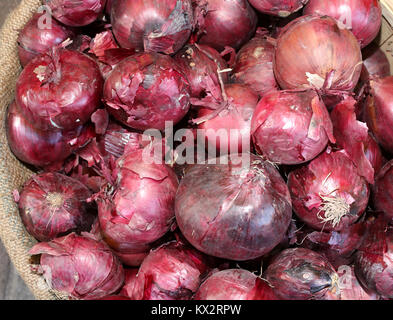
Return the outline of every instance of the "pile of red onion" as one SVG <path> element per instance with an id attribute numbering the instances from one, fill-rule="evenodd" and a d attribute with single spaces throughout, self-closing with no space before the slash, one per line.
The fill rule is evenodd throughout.
<path id="1" fill-rule="evenodd" d="M 4 127 L 10 152 L 33 172 L 13 193 L 19 219 L 36 244 L 30 249 L 32 271 L 41 275 L 49 290 L 56 290 L 75 300 L 362 300 L 393 299 L 392 263 L 393 233 L 393 81 L 388 51 L 375 40 L 381 29 L 382 13 L 380 2 L 372 0 L 44 0 L 46 11 L 34 13 L 19 33 L 17 44 L 22 70 L 15 83 L 15 94 L 4 116 Z"/>

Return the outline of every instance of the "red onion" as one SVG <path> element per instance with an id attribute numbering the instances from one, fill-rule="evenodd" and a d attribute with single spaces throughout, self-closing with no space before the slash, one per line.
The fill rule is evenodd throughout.
<path id="1" fill-rule="evenodd" d="M 25 68 L 20 75 L 16 85 L 16 100 L 23 115 L 36 127 L 43 130 L 56 129 L 69 130 L 75 128 L 88 121 L 92 113 L 99 107 L 102 92 L 103 80 L 98 67 L 94 60 L 79 52 L 66 50 L 59 48 L 54 48 L 50 53 L 41 55 L 30 62 Z"/>
<path id="2" fill-rule="evenodd" d="M 303 248 L 291 248 L 280 252 L 272 261 L 265 272 L 264 277 L 273 287 L 275 293 L 284 300 L 308 300 L 313 299 L 322 300 L 339 299 L 339 291 L 338 282 L 339 278 L 332 265 L 328 262 L 326 258 L 319 254 L 311 250 Z"/>
<path id="3" fill-rule="evenodd" d="M 190 300 L 199 287 L 203 276 L 209 270 L 203 255 L 194 250 L 175 242 L 171 242 L 151 251 L 145 259 L 139 269 L 134 291 L 134 300 Z"/>
<path id="4" fill-rule="evenodd" d="M 393 159 L 383 166 L 376 178 L 375 184 L 373 190 L 373 202 L 375 207 L 378 211 L 382 211 L 385 215 L 391 219 L 393 219 L 393 188 L 392 190 L 393 182 Z"/>
<path id="5" fill-rule="evenodd" d="M 15 102 L 13 102 L 8 109 L 6 120 L 6 131 L 8 143 L 11 150 L 18 159 L 29 164 L 39 167 L 47 167 L 55 163 L 60 162 L 70 156 L 73 151 L 87 143 L 94 135 L 91 127 L 85 125 L 81 125 L 77 128 L 67 132 L 59 130 L 44 131 L 37 129 L 24 118 Z"/>
<path id="6" fill-rule="evenodd" d="M 121 47 L 135 49 L 139 51 L 152 52 L 158 52 L 168 54 L 176 53 L 186 43 L 190 36 L 193 28 L 194 22 L 191 0 L 118 0 L 113 3 L 112 7 L 111 20 L 114 34 Z"/>
<path id="7" fill-rule="evenodd" d="M 189 109 L 189 85 L 187 80 L 171 57 L 159 54 L 149 53 L 140 53 L 132 56 L 124 60 L 117 65 L 106 80 L 104 87 L 104 100 L 108 106 L 110 112 L 117 120 L 130 127 L 139 130 L 154 129 L 164 130 L 166 121 L 171 121 L 175 124 L 179 122 L 187 113 Z"/>
<path id="8" fill-rule="evenodd" d="M 175 207 L 177 223 L 185 238 L 197 249 L 212 256 L 239 261 L 249 260 L 260 257 L 273 249 L 283 238 L 289 226 L 292 214 L 290 196 L 284 181 L 272 164 L 265 162 L 260 158 L 250 154 L 250 166 L 243 164 L 233 155 L 214 160 L 217 165 L 197 164 L 189 167 L 180 183 L 177 193 Z M 228 161 L 227 165 L 221 163 Z"/>
<path id="9" fill-rule="evenodd" d="M 104 240 L 117 252 L 125 256 L 124 263 L 128 261 L 127 255 L 131 255 L 133 262 L 136 254 L 144 254 L 151 248 L 152 244 L 163 236 L 169 229 L 174 218 L 174 203 L 178 182 L 176 175 L 170 167 L 164 164 L 147 164 L 143 158 L 143 150 L 132 152 L 127 152 L 117 160 L 117 166 L 112 174 L 114 183 L 105 194 L 97 199 L 100 224 Z"/>
<path id="10" fill-rule="evenodd" d="M 393 75 L 388 77 L 379 79 L 374 79 L 370 81 L 370 94 L 367 98 L 365 112 L 365 116 L 368 127 L 377 141 L 387 152 L 392 153 L 393 151 Z"/>
<path id="11" fill-rule="evenodd" d="M 333 18 L 326 16 L 322 17 L 315 15 L 307 15 L 296 19 L 287 25 L 283 30 L 278 38 L 274 64 L 274 71 L 277 80 L 282 89 L 311 88 L 317 88 L 328 92 L 343 91 L 350 91 L 354 89 L 359 79 L 362 67 L 362 57 L 360 47 L 354 35 L 348 30 L 340 27 Z"/>
<path id="12" fill-rule="evenodd" d="M 310 0 L 249 0 L 250 4 L 259 11 L 266 14 L 277 16 L 283 18 L 287 17 L 293 13 L 298 11 L 303 8 L 303 6 Z"/>
<path id="13" fill-rule="evenodd" d="M 236 57 L 236 62 L 233 70 L 233 74 L 232 78 L 235 83 L 240 83 L 245 84 L 258 93 L 261 97 L 270 91 L 278 89 L 273 70 L 273 62 L 276 40 L 261 34 L 258 34 L 240 49 Z"/>
<path id="14" fill-rule="evenodd" d="M 24 66 L 31 60 L 37 56 L 45 52 L 49 49 L 61 43 L 67 39 L 71 38 L 75 35 L 71 30 L 52 19 L 50 25 L 46 24 L 46 14 L 35 13 L 20 32 L 18 38 L 18 53 L 22 66 Z"/>
<path id="15" fill-rule="evenodd" d="M 90 44 L 90 48 L 89 53 L 93 53 L 96 57 L 101 58 L 105 56 L 105 51 L 107 50 L 119 48 L 115 40 L 111 31 L 107 30 L 97 34 L 96 35 L 92 40 Z"/>
<path id="16" fill-rule="evenodd" d="M 387 226 L 387 224 L 382 217 L 375 220 L 368 229 L 368 234 L 362 246 L 357 253 L 355 263 L 355 273 L 361 284 L 368 289 L 386 299 L 393 299 L 393 281 L 392 277 L 393 269 L 393 232 L 392 228 Z"/>
<path id="17" fill-rule="evenodd" d="M 383 51 L 376 45 L 370 45 L 365 48 L 362 52 L 364 61 L 363 62 L 363 67 L 361 75 L 361 80 L 365 82 L 369 80 L 371 76 L 372 77 L 381 77 L 379 78 L 387 77 L 391 75 L 390 66 L 390 62 L 386 55 L 387 54 Z"/>
<path id="18" fill-rule="evenodd" d="M 21 218 L 28 232 L 39 241 L 49 241 L 57 237 L 62 236 L 73 231 L 88 231 L 90 228 L 95 218 L 86 202 L 91 195 L 90 190 L 84 185 L 78 181 L 72 178 L 59 173 L 43 173 L 34 176 L 25 183 L 21 192 L 16 198 Z"/>
<path id="19" fill-rule="evenodd" d="M 227 102 L 223 102 L 214 109 L 210 109 L 207 105 L 206 107 L 201 106 L 198 111 L 198 118 L 192 121 L 198 125 L 198 129 L 202 129 L 200 136 L 206 139 L 208 146 L 216 147 L 220 151 L 226 150 L 231 153 L 246 152 L 250 151 L 250 140 L 251 120 L 258 101 L 258 96 L 253 90 L 242 84 L 230 84 L 225 86 L 225 90 Z M 224 132 L 224 137 L 220 134 Z"/>
<path id="20" fill-rule="evenodd" d="M 195 17 L 200 38 L 198 43 L 210 46 L 221 52 L 226 47 L 232 47 L 237 50 L 252 37 L 256 29 L 257 23 L 257 16 L 254 10 L 249 4 L 247 0 L 194 0 L 195 4 Z"/>
<path id="21" fill-rule="evenodd" d="M 369 197 L 369 186 L 363 177 L 359 176 L 353 163 L 344 151 L 332 152 L 328 151 L 319 156 L 306 166 L 297 169 L 291 172 L 288 177 L 288 186 L 291 193 L 293 206 L 294 210 L 298 217 L 313 229 L 327 231 L 339 231 L 344 229 L 356 222 L 366 209 Z"/>
<path id="22" fill-rule="evenodd" d="M 267 282 L 249 271 L 240 269 L 229 269 L 214 273 L 203 282 L 195 295 L 194 300 L 278 300 L 272 289 Z"/>
<path id="23" fill-rule="evenodd" d="M 268 159 L 276 163 L 283 164 L 299 164 L 312 160 L 322 152 L 326 147 L 329 140 L 334 142 L 333 129 L 329 114 L 324 104 L 320 99 L 316 92 L 312 90 L 306 91 L 274 91 L 267 94 L 260 100 L 253 116 L 252 123 L 251 132 L 256 149 Z"/>
<path id="24" fill-rule="evenodd" d="M 341 300 L 350 300 L 354 301 L 363 300 L 379 300 L 379 298 L 376 294 L 364 289 L 357 279 L 354 270 L 354 266 L 343 265 L 339 267 L 337 272 L 339 276 L 340 288 L 340 292 Z"/>
<path id="25" fill-rule="evenodd" d="M 225 70 L 228 65 L 216 50 L 208 46 L 202 45 L 186 45 L 173 57 L 182 69 L 190 84 L 191 93 L 191 97 L 200 98 L 207 96 L 211 96 L 216 100 L 222 100 L 221 90 L 221 86 L 219 78 L 218 71 Z M 220 74 L 224 83 L 228 82 L 228 73 L 224 72 Z"/>
<path id="26" fill-rule="evenodd" d="M 63 292 L 68 294 L 75 299 L 91 300 L 103 298 L 119 290 L 123 284 L 124 280 L 124 271 L 120 262 L 107 245 L 101 241 L 97 241 L 92 235 L 85 233 L 82 237 L 72 233 L 70 235 L 47 242 L 38 243 L 28 252 L 32 255 L 36 255 L 41 254 L 40 263 L 38 270 L 43 276 L 51 289 Z"/>
<path id="27" fill-rule="evenodd" d="M 137 283 L 138 279 L 137 276 L 139 269 L 137 268 L 134 268 L 130 269 L 125 269 L 125 279 L 124 284 L 120 292 L 121 295 L 126 297 L 132 300 L 136 300 L 138 293 L 138 288 Z"/>
<path id="28" fill-rule="evenodd" d="M 369 132 L 367 140 L 364 143 L 364 149 L 365 155 L 368 160 L 371 164 L 374 169 L 375 176 L 376 175 L 377 175 L 381 169 L 384 164 L 386 163 L 386 159 L 383 157 L 382 152 L 379 146 L 371 134 Z"/>
<path id="29" fill-rule="evenodd" d="M 362 48 L 365 47 L 373 41 L 380 31 L 382 20 L 382 11 L 378 0 L 331 0 L 327 1 L 323 0 L 309 0 L 309 1 L 304 10 L 304 14 L 317 14 L 322 16 L 326 15 L 336 19 L 347 29 L 351 30 L 360 43 Z"/>
<path id="30" fill-rule="evenodd" d="M 44 5 L 47 5 L 51 8 L 53 16 L 59 21 L 66 25 L 71 26 L 85 26 L 92 23 L 100 17 L 103 13 L 105 8 L 106 0 L 44 0 Z"/>

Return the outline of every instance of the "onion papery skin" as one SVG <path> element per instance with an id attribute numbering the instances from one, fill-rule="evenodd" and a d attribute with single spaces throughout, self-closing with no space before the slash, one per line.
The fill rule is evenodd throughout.
<path id="1" fill-rule="evenodd" d="M 347 92 L 353 91 L 359 79 L 362 67 L 362 56 L 360 46 L 353 34 L 348 29 L 341 29 L 333 18 L 326 16 L 322 17 L 315 15 L 302 16 L 294 20 L 283 29 L 278 38 L 274 62 L 274 70 L 277 81 L 282 89 L 312 88 L 323 89 L 326 91 L 332 91 L 337 90 Z"/>
<path id="2" fill-rule="evenodd" d="M 364 82 L 369 81 L 371 76 L 373 78 L 377 77 L 382 78 L 387 77 L 391 75 L 391 71 L 389 59 L 387 57 L 386 53 L 374 44 L 375 45 L 370 45 L 365 48 L 362 52 L 364 61 L 363 62 L 363 67 L 361 75 L 361 80 Z"/>
<path id="3" fill-rule="evenodd" d="M 175 210 L 177 223 L 183 235 L 197 249 L 205 253 L 216 257 L 240 261 L 249 260 L 260 257 L 273 249 L 283 238 L 289 226 L 292 214 L 290 196 L 284 181 L 272 164 L 265 162 L 259 157 L 250 154 L 251 166 L 243 165 L 233 154 L 229 156 L 215 159 L 217 165 L 197 164 L 189 167 L 180 183 L 176 196 Z M 226 160 L 229 164 L 221 164 Z"/>
<path id="4" fill-rule="evenodd" d="M 261 99 L 257 106 L 252 119 L 251 132 L 255 148 L 265 157 L 271 161 L 280 164 L 292 165 L 307 162 L 313 159 L 323 152 L 330 140 L 334 143 L 333 128 L 329 114 L 324 104 L 320 99 L 316 92 L 312 90 L 306 91 L 274 91 L 267 94 Z"/>
<path id="5" fill-rule="evenodd" d="M 393 76 L 383 78 L 377 78 L 370 81 L 370 93 L 367 98 L 365 110 L 365 118 L 369 128 L 376 140 L 386 152 L 393 153 Z"/>
<path id="6" fill-rule="evenodd" d="M 183 47 L 189 38 L 193 29 L 194 21 L 191 0 L 118 0 L 112 4 L 111 20 L 114 34 L 121 47 L 125 48 L 134 49 L 138 51 L 152 52 L 156 52 L 168 54 L 173 54 Z"/>
<path id="7" fill-rule="evenodd" d="M 104 196 L 97 198 L 99 220 L 104 240 L 117 252 L 124 263 L 128 263 L 132 266 L 140 262 L 140 256 L 149 251 L 154 243 L 168 232 L 174 219 L 174 206 L 175 196 L 178 185 L 178 180 L 172 168 L 164 164 L 146 163 L 143 158 L 143 150 L 125 153 L 117 160 L 115 169 L 112 174 L 114 182 L 113 186 Z"/>
<path id="8" fill-rule="evenodd" d="M 93 223 L 95 216 L 91 211 L 87 203 L 87 199 L 91 196 L 90 190 L 84 185 L 78 181 L 72 178 L 59 173 L 43 173 L 35 175 L 25 183 L 19 195 L 18 205 L 20 216 L 28 232 L 39 241 L 50 241 L 57 237 L 76 231 L 88 231 Z"/>
<path id="9" fill-rule="evenodd" d="M 55 48 L 51 53 L 41 55 L 31 61 L 24 69 L 20 75 L 16 85 L 16 101 L 24 117 L 37 128 L 43 130 L 59 129 L 66 130 L 71 130 L 87 122 L 92 114 L 100 105 L 100 100 L 102 96 L 103 80 L 98 66 L 94 60 L 86 55 L 78 52 Z"/>
<path id="10" fill-rule="evenodd" d="M 69 26 L 76 27 L 85 26 L 90 24 L 97 20 L 103 13 L 106 5 L 106 0 L 44 0 L 44 4 L 48 6 L 52 11 L 52 15 L 59 21 L 64 24 Z"/>
<path id="11" fill-rule="evenodd" d="M 317 14 L 323 16 L 327 15 L 341 22 L 347 28 L 351 30 L 360 43 L 362 48 L 364 48 L 374 40 L 380 31 L 382 20 L 382 10 L 378 0 L 335 0 L 331 1 L 317 0 L 309 0 L 304 9 L 304 14 Z"/>
<path id="12" fill-rule="evenodd" d="M 343 151 L 331 152 L 328 150 L 316 158 L 307 165 L 299 168 L 291 172 L 288 177 L 288 186 L 291 193 L 293 207 L 296 214 L 300 219 L 312 228 L 316 230 L 328 232 L 335 230 L 340 231 L 357 222 L 367 207 L 370 192 L 368 184 L 364 178 L 358 175 L 357 170 L 350 158 Z M 345 210 L 340 209 L 343 206 Z"/>
<path id="13" fill-rule="evenodd" d="M 43 273 L 43 276 L 51 289 L 69 294 L 71 298 L 83 300 L 94 300 L 103 298 L 116 292 L 120 289 L 124 282 L 124 270 L 120 262 L 107 245 L 102 241 L 98 241 L 91 235 L 87 233 L 80 236 L 73 233 L 64 237 L 58 238 L 48 242 L 42 242 L 35 245 L 29 252 L 32 255 L 36 255 L 41 254 L 39 270 Z"/>
<path id="14" fill-rule="evenodd" d="M 373 187 L 373 202 L 375 207 L 378 211 L 382 211 L 385 215 L 391 219 L 393 219 L 393 191 L 392 187 L 393 183 L 393 160 L 391 160 L 385 164 L 380 171 L 376 179 L 375 183 Z"/>
<path id="15" fill-rule="evenodd" d="M 138 130 L 155 129 L 164 130 L 166 121 L 172 121 L 175 126 L 188 112 L 190 105 L 189 97 L 190 95 L 190 87 L 188 82 L 181 70 L 171 57 L 160 54 L 150 53 L 137 54 L 125 59 L 116 66 L 105 81 L 104 90 L 104 100 L 108 107 L 108 110 L 115 119 L 132 128 Z"/>
<path id="16" fill-rule="evenodd" d="M 325 257 L 311 250 L 303 248 L 291 248 L 280 252 L 277 256 L 275 256 L 263 275 L 266 280 L 272 285 L 275 293 L 283 300 L 339 300 L 338 281 L 338 276 L 334 268 Z"/>
<path id="17" fill-rule="evenodd" d="M 223 70 L 227 68 L 227 63 L 216 50 L 208 46 L 202 45 L 195 45 L 188 44 L 179 51 L 174 57 L 174 59 L 182 69 L 190 84 L 191 93 L 189 94 L 194 98 L 198 98 L 210 96 L 219 101 L 222 100 L 221 88 L 219 79 L 218 70 Z M 220 74 L 224 83 L 228 83 L 228 73 L 226 72 Z"/>
<path id="18" fill-rule="evenodd" d="M 198 119 L 211 118 L 198 124 L 198 129 L 202 129 L 200 136 L 205 139 L 208 146 L 215 147 L 222 152 L 227 151 L 230 153 L 249 152 L 251 149 L 251 120 L 258 101 L 258 95 L 246 85 L 238 84 L 229 84 L 225 86 L 225 91 L 228 98 L 227 105 L 221 112 L 214 116 L 215 110 L 202 107 L 198 108 Z M 220 132 L 225 132 L 225 138 L 221 138 Z"/>
<path id="19" fill-rule="evenodd" d="M 200 36 L 198 43 L 210 46 L 221 52 L 226 47 L 231 47 L 237 50 L 250 39 L 251 39 L 255 32 L 257 24 L 257 15 L 255 11 L 250 5 L 247 0 L 235 0 L 231 1 L 221 0 L 195 0 L 195 16 L 198 33 Z"/>
<path id="20" fill-rule="evenodd" d="M 237 83 L 245 84 L 258 93 L 261 98 L 263 96 L 270 91 L 278 89 L 278 85 L 275 79 L 273 68 L 273 63 L 276 40 L 267 36 L 257 35 L 244 45 L 237 53 L 235 65 L 233 69 L 232 80 Z"/>
<path id="21" fill-rule="evenodd" d="M 270 15 L 277 16 L 283 18 L 287 17 L 303 8 L 303 6 L 309 1 L 307 0 L 253 0 L 249 0 L 250 4 L 256 9 L 262 13 Z"/>
<path id="22" fill-rule="evenodd" d="M 19 160 L 37 167 L 46 167 L 61 161 L 71 155 L 73 151 L 87 143 L 92 136 L 90 128 L 86 125 L 82 125 L 75 129 L 67 132 L 60 130 L 45 131 L 37 129 L 23 117 L 16 103 L 12 102 L 7 111 L 6 124 L 6 131 L 8 144 L 12 152 Z"/>
<path id="23" fill-rule="evenodd" d="M 268 283 L 249 271 L 240 269 L 229 269 L 215 272 L 203 282 L 196 293 L 193 300 L 279 300 Z"/>
<path id="24" fill-rule="evenodd" d="M 138 290 L 137 281 L 138 281 L 137 276 L 139 269 L 137 268 L 133 268 L 131 269 L 125 269 L 125 279 L 124 284 L 120 292 L 120 296 L 121 295 L 128 298 L 128 299 L 135 300 L 138 294 Z"/>
<path id="25" fill-rule="evenodd" d="M 45 28 L 46 25 L 43 23 L 41 27 L 39 26 L 42 19 L 45 23 L 45 14 L 35 13 L 32 17 L 20 32 L 18 36 L 18 53 L 21 64 L 24 66 L 35 57 L 45 52 L 49 49 L 61 43 L 69 38 L 73 38 L 74 34 L 72 30 L 52 19 L 50 27 Z"/>
<path id="26" fill-rule="evenodd" d="M 151 251 L 145 259 L 139 269 L 134 291 L 134 300 L 190 300 L 199 287 L 202 279 L 209 270 L 206 258 L 199 252 L 192 248 L 187 247 L 175 242 L 170 242 Z"/>
<path id="27" fill-rule="evenodd" d="M 379 295 L 384 299 L 393 299 L 393 281 L 391 276 L 393 271 L 393 231 L 391 227 L 387 225 L 387 221 L 381 216 L 371 223 L 368 229 L 368 234 L 362 246 L 356 254 L 355 265 L 355 273 L 360 283 L 366 288 Z"/>

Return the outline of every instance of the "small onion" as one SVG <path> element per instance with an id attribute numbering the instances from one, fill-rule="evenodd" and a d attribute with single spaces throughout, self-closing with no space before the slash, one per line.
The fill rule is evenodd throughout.
<path id="1" fill-rule="evenodd" d="M 268 283 L 249 271 L 240 269 L 226 269 L 228 270 L 219 271 L 208 277 L 201 285 L 195 295 L 194 300 L 278 300 L 278 299 L 273 290 Z"/>
<path id="2" fill-rule="evenodd" d="M 35 57 L 45 52 L 49 49 L 61 43 L 67 39 L 75 36 L 72 30 L 62 25 L 55 20 L 52 19 L 51 24 L 47 24 L 46 18 L 46 14 L 35 13 L 18 35 L 18 53 L 22 66 L 24 66 Z"/>
<path id="3" fill-rule="evenodd" d="M 250 5 L 247 0 L 194 0 L 195 4 L 195 16 L 198 32 L 200 35 L 199 43 L 210 46 L 221 52 L 226 47 L 231 47 L 235 49 L 239 49 L 244 44 L 252 37 L 256 29 L 257 23 L 257 16 L 255 11 Z"/>
<path id="4" fill-rule="evenodd" d="M 392 189 L 393 183 L 393 159 L 383 166 L 376 178 L 375 184 L 373 188 L 373 202 L 375 207 L 378 211 L 382 211 L 385 215 L 391 219 L 393 219 L 393 187 Z"/>
<path id="5" fill-rule="evenodd" d="M 103 298 L 114 293 L 122 287 L 124 280 L 124 270 L 120 262 L 107 245 L 103 241 L 98 241 L 91 235 L 86 233 L 81 236 L 73 234 L 47 242 L 42 242 L 35 245 L 29 252 L 32 255 L 36 255 L 41 254 L 40 265 L 37 271 L 42 274 L 51 289 L 69 294 L 71 298 L 75 299 L 92 300 Z"/>
<path id="6" fill-rule="evenodd" d="M 236 159 L 235 155 L 215 159 L 216 165 L 198 164 L 189 167 L 180 183 L 176 196 L 175 210 L 177 223 L 185 238 L 197 249 L 212 256 L 239 261 L 249 260 L 260 257 L 273 249 L 283 238 L 290 224 L 292 214 L 290 196 L 284 181 L 272 164 L 265 162 L 260 158 L 250 154 L 250 165 L 246 165 L 244 159 Z"/>
<path id="7" fill-rule="evenodd" d="M 250 4 L 262 13 L 277 16 L 283 18 L 287 17 L 293 13 L 298 11 L 303 8 L 303 6 L 310 0 L 249 0 Z"/>
<path id="8" fill-rule="evenodd" d="M 92 23 L 100 17 L 103 13 L 105 8 L 106 0 L 44 0 L 44 5 L 47 5 L 52 11 L 53 16 L 59 21 L 66 25 L 76 27 L 81 26 L 85 26 Z"/>
<path id="9" fill-rule="evenodd" d="M 313 299 L 322 300 L 339 299 L 338 275 L 333 267 L 325 257 L 311 250 L 303 248 L 291 248 L 281 252 L 272 260 L 264 274 L 264 278 L 272 285 L 275 293 L 284 300 L 308 300 Z"/>
<path id="10" fill-rule="evenodd" d="M 360 217 L 364 212 L 367 206 L 369 198 L 369 187 L 365 179 L 358 175 L 356 168 L 350 158 L 343 151 L 331 152 L 328 150 L 306 165 L 291 172 L 288 177 L 288 185 L 292 198 L 293 208 L 298 217 L 313 229 L 322 230 L 328 232 L 333 230 L 338 231 L 344 229 L 358 221 Z"/>
<path id="11" fill-rule="evenodd" d="M 112 4 L 111 20 L 114 34 L 121 47 L 135 49 L 139 51 L 152 52 L 156 52 L 170 54 L 176 53 L 187 41 L 191 34 L 194 23 L 191 0 L 117 0 Z"/>
<path id="12" fill-rule="evenodd" d="M 275 78 L 273 70 L 273 63 L 276 40 L 275 39 L 262 35 L 258 34 L 242 47 L 237 54 L 235 64 L 233 70 L 232 80 L 236 83 L 240 83 L 245 84 L 258 93 L 261 97 L 269 91 L 278 89 L 278 85 Z"/>
<path id="13" fill-rule="evenodd" d="M 326 16 L 322 17 L 315 15 L 307 15 L 296 19 L 287 25 L 282 31 L 277 41 L 277 45 L 275 54 L 274 69 L 276 78 L 282 89 L 313 88 L 330 91 L 338 90 L 346 92 L 354 89 L 359 79 L 362 67 L 362 56 L 359 43 L 352 33 L 348 30 L 340 27 L 333 18 Z"/>
<path id="14" fill-rule="evenodd" d="M 92 114 L 99 106 L 102 93 L 103 80 L 98 67 L 94 60 L 79 52 L 66 50 L 59 48 L 54 48 L 50 53 L 41 55 L 30 62 L 24 69 L 20 75 L 16 85 L 16 101 L 22 113 L 29 122 L 34 123 L 34 126 L 43 130 L 58 129 L 69 130 L 77 127 L 87 122 Z"/>
<path id="15" fill-rule="evenodd" d="M 362 48 L 364 48 L 374 40 L 380 31 L 382 20 L 382 10 L 378 0 L 309 0 L 304 10 L 304 14 L 318 14 L 322 16 L 326 15 L 334 18 L 350 30 L 351 30 L 360 43 Z"/>
<path id="16" fill-rule="evenodd" d="M 329 140 L 334 142 L 333 129 L 329 114 L 324 104 L 314 90 L 307 91 L 274 91 L 267 94 L 260 100 L 253 116 L 252 123 L 251 132 L 256 149 L 268 159 L 276 163 L 283 164 L 300 164 L 311 160 L 323 152 L 327 145 Z"/>
<path id="17" fill-rule="evenodd" d="M 187 113 L 190 106 L 189 99 L 190 91 L 188 81 L 182 73 L 179 67 L 171 57 L 165 55 L 152 53 L 140 53 L 125 59 L 116 66 L 105 81 L 104 90 L 104 100 L 108 107 L 109 111 L 117 120 L 130 127 L 139 130 L 154 129 L 164 130 L 166 121 L 172 121 L 174 125 L 180 121 Z"/>

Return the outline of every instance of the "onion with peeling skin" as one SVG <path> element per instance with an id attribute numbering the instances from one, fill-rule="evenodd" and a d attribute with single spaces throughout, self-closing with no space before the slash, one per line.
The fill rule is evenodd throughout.
<path id="1" fill-rule="evenodd" d="M 291 172 L 288 177 L 288 185 L 291 195 L 294 210 L 298 217 L 313 229 L 327 231 L 340 231 L 357 222 L 364 212 L 368 203 L 370 190 L 368 184 L 364 178 L 358 175 L 356 168 L 351 160 L 344 151 L 332 152 L 328 150 L 316 158 L 307 165 L 299 168 Z"/>
<path id="2" fill-rule="evenodd" d="M 193 300 L 279 300 L 272 289 L 267 282 L 249 271 L 240 269 L 227 269 L 212 274 L 203 282 L 194 296 Z"/>
<path id="3" fill-rule="evenodd" d="M 47 24 L 46 18 L 46 14 L 35 13 L 20 32 L 18 36 L 18 53 L 22 66 L 24 66 L 35 57 L 45 52 L 49 49 L 61 43 L 69 38 L 73 38 L 74 34 L 72 30 L 52 19 L 51 25 Z"/>
<path id="4" fill-rule="evenodd" d="M 303 7 L 309 0 L 249 0 L 250 4 L 259 11 L 263 13 L 284 18 L 302 9 Z"/>
<path id="5" fill-rule="evenodd" d="M 179 67 L 171 57 L 165 55 L 154 53 L 140 53 L 127 58 L 119 63 L 112 71 L 105 82 L 104 89 L 104 101 L 107 105 L 109 111 L 115 119 L 130 127 L 139 130 L 154 129 L 164 130 L 166 121 L 172 121 L 175 126 L 188 112 L 190 105 L 189 99 L 190 93 L 189 83 Z"/>
<path id="6" fill-rule="evenodd" d="M 210 46 L 221 52 L 226 47 L 231 47 L 235 49 L 239 49 L 244 44 L 254 35 L 257 24 L 257 16 L 255 11 L 250 5 L 247 0 L 195 0 L 194 11 L 199 38 L 198 43 Z"/>
<path id="7" fill-rule="evenodd" d="M 306 91 L 274 91 L 267 94 L 260 100 L 254 113 L 252 121 L 251 132 L 255 147 L 259 153 L 274 163 L 291 165 L 304 163 L 313 159 L 323 152 L 329 141 L 334 142 L 333 129 L 329 114 L 325 106 L 315 91 L 310 90 Z"/>
<path id="8" fill-rule="evenodd" d="M 125 48 L 134 49 L 138 51 L 152 52 L 156 52 L 168 54 L 174 54 L 186 43 L 190 36 L 194 25 L 194 21 L 191 0 L 118 0 L 112 4 L 111 20 L 114 34 L 121 47 Z"/>
<path id="9" fill-rule="evenodd" d="M 124 270 L 120 262 L 110 249 L 104 242 L 96 240 L 91 234 L 85 233 L 80 236 L 73 233 L 67 236 L 55 239 L 49 242 L 42 242 L 34 245 L 28 254 L 35 255 L 41 254 L 40 263 L 36 271 L 42 274 L 51 289 L 66 293 L 73 299 L 92 300 L 103 298 L 116 292 L 120 289 L 124 281 Z"/>
<path id="10" fill-rule="evenodd" d="M 125 269 L 125 279 L 124 284 L 120 292 L 120 295 L 124 296 L 132 300 L 136 300 L 138 293 L 138 288 L 137 283 L 138 279 L 137 276 L 139 269 L 137 268 L 134 268 L 130 269 Z"/>
<path id="11" fill-rule="evenodd" d="M 303 248 L 291 248 L 283 251 L 273 258 L 264 274 L 264 278 L 271 284 L 276 294 L 284 300 L 308 300 L 312 299 L 323 300 L 337 300 L 340 298 L 339 291 L 339 277 L 335 270 L 325 257 L 311 250 Z"/>

